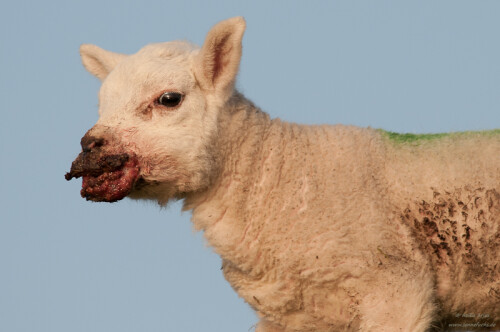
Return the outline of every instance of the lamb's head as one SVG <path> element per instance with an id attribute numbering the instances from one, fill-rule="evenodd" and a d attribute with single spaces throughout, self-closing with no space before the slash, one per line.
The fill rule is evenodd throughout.
<path id="1" fill-rule="evenodd" d="M 87 70 L 102 81 L 99 97 L 99 119 L 94 127 L 89 130 L 81 140 L 82 151 L 73 163 L 66 179 L 83 177 L 81 196 L 89 200 L 114 202 L 125 197 L 157 199 L 161 204 L 174 197 L 181 197 L 187 193 L 204 189 L 211 183 L 218 167 L 218 155 L 216 147 L 220 113 L 234 92 L 234 83 L 241 56 L 241 42 L 245 26 L 243 18 L 236 17 L 219 23 L 210 30 L 202 47 L 198 48 L 186 42 L 172 42 L 148 45 L 135 54 L 129 56 L 110 52 L 93 45 L 83 45 L 80 49 L 83 63 Z"/>

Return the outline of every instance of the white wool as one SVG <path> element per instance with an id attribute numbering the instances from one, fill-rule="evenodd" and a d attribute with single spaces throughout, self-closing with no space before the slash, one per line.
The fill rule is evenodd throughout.
<path id="1" fill-rule="evenodd" d="M 305 126 L 273 120 L 234 89 L 240 58 L 245 21 L 239 17 L 218 23 L 208 34 L 203 46 L 198 48 L 186 42 L 174 42 L 148 45 L 132 56 L 116 54 L 91 45 L 82 45 L 82 60 L 88 70 L 103 81 L 99 96 L 99 119 L 88 135 L 108 138 L 106 148 L 134 153 L 138 157 L 141 177 L 149 184 L 131 192 L 130 198 L 153 199 L 164 205 L 171 199 L 185 199 L 184 208 L 191 211 L 195 229 L 202 230 L 209 243 L 222 258 L 224 275 L 238 294 L 254 308 L 261 319 L 256 331 L 424 331 L 455 313 L 472 312 L 488 313 L 496 325 L 500 319 L 500 136 L 499 132 L 459 134 L 432 139 L 398 140 L 381 131 L 347 126 Z M 158 105 L 157 100 L 166 91 L 181 93 L 184 97 L 180 106 L 170 109 Z"/>

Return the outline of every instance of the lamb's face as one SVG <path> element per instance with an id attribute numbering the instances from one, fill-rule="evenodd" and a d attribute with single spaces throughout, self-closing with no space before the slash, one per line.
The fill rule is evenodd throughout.
<path id="1" fill-rule="evenodd" d="M 240 19 L 232 19 L 221 23 L 212 29 L 207 38 L 209 46 L 204 45 L 201 50 L 186 42 L 176 42 L 148 45 L 136 54 L 129 56 L 112 53 L 90 45 L 84 45 L 81 50 L 83 62 L 89 71 L 103 80 L 99 96 L 99 121 L 82 139 L 82 152 L 73 163 L 71 170 L 65 178 L 83 177 L 81 195 L 89 200 L 113 202 L 129 195 L 134 198 L 152 198 L 164 203 L 170 198 L 207 187 L 217 165 L 216 150 L 213 143 L 217 130 L 217 116 L 232 91 L 239 60 L 244 22 Z"/>

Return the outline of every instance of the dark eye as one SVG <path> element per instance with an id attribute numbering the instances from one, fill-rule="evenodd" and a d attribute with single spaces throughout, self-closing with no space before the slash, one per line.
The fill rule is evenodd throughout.
<path id="1" fill-rule="evenodd" d="M 181 103 L 183 96 L 181 93 L 175 92 L 165 92 L 158 98 L 157 103 L 166 107 L 170 108 L 178 106 Z"/>

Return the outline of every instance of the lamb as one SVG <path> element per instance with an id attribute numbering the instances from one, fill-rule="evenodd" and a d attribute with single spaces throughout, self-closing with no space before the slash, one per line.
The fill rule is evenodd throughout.
<path id="1" fill-rule="evenodd" d="M 82 197 L 92 201 L 113 202 L 125 198 L 156 200 L 163 205 L 174 199 L 184 199 L 184 210 L 191 210 L 195 229 L 203 231 L 208 242 L 223 259 L 223 274 L 235 290 L 260 316 L 257 332 L 286 331 L 425 331 L 434 327 L 452 328 L 468 323 L 485 328 L 500 328 L 500 130 L 428 135 L 399 134 L 368 128 L 338 125 L 306 126 L 272 119 L 234 88 L 241 56 L 245 20 L 237 17 L 220 22 L 210 30 L 202 47 L 179 41 L 148 45 L 132 56 L 117 54 L 92 45 L 81 45 L 82 61 L 87 70 L 101 80 L 99 119 L 81 140 L 82 151 L 73 163 L 66 179 L 82 177 Z"/>

